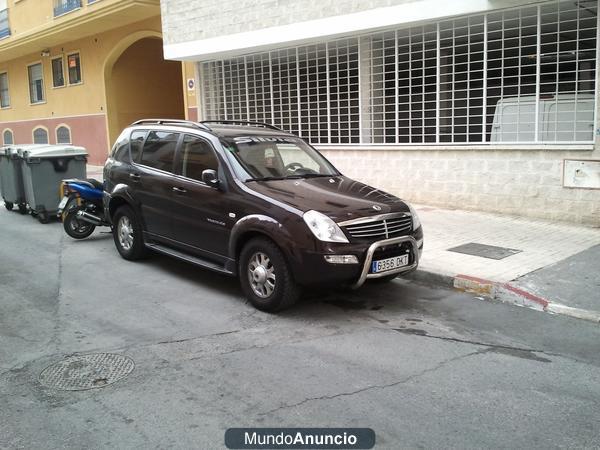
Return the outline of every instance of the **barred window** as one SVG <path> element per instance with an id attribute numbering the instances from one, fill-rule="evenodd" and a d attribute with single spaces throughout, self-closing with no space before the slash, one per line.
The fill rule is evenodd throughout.
<path id="1" fill-rule="evenodd" d="M 207 119 L 254 120 L 268 122 L 302 136 L 316 144 L 412 145 L 416 144 L 593 143 L 596 105 L 597 0 L 557 1 L 449 19 L 411 27 L 322 43 L 260 53 L 222 61 L 201 62 L 203 115 Z"/>
<path id="2" fill-rule="evenodd" d="M 48 138 L 48 132 L 45 128 L 39 127 L 33 130 L 33 143 L 36 144 L 47 144 L 49 143 Z"/>
<path id="3" fill-rule="evenodd" d="M 67 126 L 64 125 L 60 126 L 56 129 L 56 140 L 57 144 L 71 144 L 71 134 L 70 130 Z"/>
<path id="4" fill-rule="evenodd" d="M 10 129 L 6 129 L 3 133 L 3 141 L 4 145 L 12 145 L 14 144 L 13 133 Z"/>

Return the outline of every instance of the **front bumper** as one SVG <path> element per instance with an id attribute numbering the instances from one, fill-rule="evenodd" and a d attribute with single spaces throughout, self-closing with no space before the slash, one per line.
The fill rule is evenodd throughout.
<path id="1" fill-rule="evenodd" d="M 423 234 L 420 227 L 417 232 L 411 235 L 404 236 L 368 243 L 355 242 L 347 244 L 323 244 L 323 247 L 312 251 L 301 251 L 292 256 L 290 260 L 296 281 L 303 286 L 325 286 L 330 287 L 342 285 L 348 285 L 356 289 L 370 279 L 414 271 L 418 266 L 423 247 Z M 383 259 L 403 254 L 410 249 L 409 265 L 392 270 L 377 274 L 369 273 L 373 260 Z M 342 264 L 330 263 L 325 260 L 325 256 L 331 255 L 355 255 L 360 263 L 357 264 Z"/>
<path id="2" fill-rule="evenodd" d="M 419 244 L 415 238 L 411 236 L 404 236 L 402 237 L 392 238 L 372 243 L 369 247 L 362 265 L 362 270 L 358 279 L 352 286 L 353 289 L 356 289 L 363 285 L 366 280 L 376 278 L 412 271 L 418 267 L 420 254 Z M 394 245 L 400 245 L 404 243 L 407 243 L 411 245 L 412 262 L 407 266 L 400 267 L 395 269 L 379 273 L 369 273 L 373 259 L 373 255 L 378 248 Z"/>

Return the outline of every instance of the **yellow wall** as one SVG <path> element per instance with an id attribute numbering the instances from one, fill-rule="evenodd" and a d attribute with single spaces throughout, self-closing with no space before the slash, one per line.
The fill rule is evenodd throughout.
<path id="1" fill-rule="evenodd" d="M 166 61 L 159 63 L 163 58 L 162 39 L 148 38 L 136 42 L 127 49 L 115 63 L 111 75 L 111 88 L 108 93 L 114 102 L 114 128 L 111 132 L 111 138 L 115 139 L 117 134 L 124 128 L 136 120 L 143 118 L 166 117 L 180 119 L 184 119 L 183 94 L 180 83 L 182 66 L 180 62 Z"/>
<path id="2" fill-rule="evenodd" d="M 9 22 L 11 30 L 13 36 L 17 36 L 20 34 L 42 26 L 46 23 L 53 19 L 53 0 L 8 0 L 9 16 Z"/>
<path id="3" fill-rule="evenodd" d="M 115 8 L 121 7 L 126 3 L 134 3 L 133 0 L 102 0 L 88 5 L 88 0 L 83 0 L 81 8 L 71 11 L 58 17 L 54 17 L 54 0 L 8 0 L 7 4 L 9 11 L 9 22 L 12 38 L 18 39 L 24 34 L 28 34 L 41 31 L 45 28 L 50 29 L 54 27 L 60 26 L 68 22 L 75 22 L 80 21 L 91 13 L 106 11 L 109 12 Z M 145 8 L 150 11 L 152 7 L 152 15 L 156 15 L 160 13 L 159 6 L 161 1 L 157 0 L 144 0 Z M 139 17 L 143 19 L 149 16 Z M 91 24 L 89 26 L 93 27 L 95 25 Z"/>

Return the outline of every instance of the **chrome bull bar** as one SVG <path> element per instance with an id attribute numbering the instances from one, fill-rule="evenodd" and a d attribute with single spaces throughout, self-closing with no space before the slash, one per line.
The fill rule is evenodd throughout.
<path id="1" fill-rule="evenodd" d="M 417 241 L 411 236 L 405 236 L 403 237 L 393 238 L 375 242 L 368 248 L 362 271 L 360 276 L 356 283 L 352 285 L 352 289 L 357 289 L 362 286 L 367 279 L 379 278 L 385 276 L 412 271 L 418 267 L 420 255 Z M 369 274 L 372 262 L 374 252 L 379 248 L 391 245 L 404 243 L 405 242 L 409 242 L 412 246 L 412 251 L 414 260 L 412 264 L 381 273 Z"/>

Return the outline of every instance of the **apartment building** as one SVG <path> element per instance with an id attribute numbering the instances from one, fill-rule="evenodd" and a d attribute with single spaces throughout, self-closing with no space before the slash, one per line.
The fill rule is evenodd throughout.
<path id="1" fill-rule="evenodd" d="M 307 138 L 349 176 L 374 184 L 409 200 L 448 207 L 473 209 L 600 225 L 600 148 L 598 142 L 598 0 L 451 0 L 241 0 L 161 0 L 165 58 L 196 64 L 200 118 L 266 121 Z"/>
<path id="2" fill-rule="evenodd" d="M 0 0 L 0 135 L 3 143 L 71 143 L 86 147 L 90 153 L 90 163 L 103 164 L 111 144 L 125 126 L 136 119 L 158 116 L 162 117 L 185 118 L 189 107 L 195 112 L 195 93 L 186 86 L 187 78 L 193 78 L 193 69 L 178 62 L 164 61 L 159 0 Z"/>

